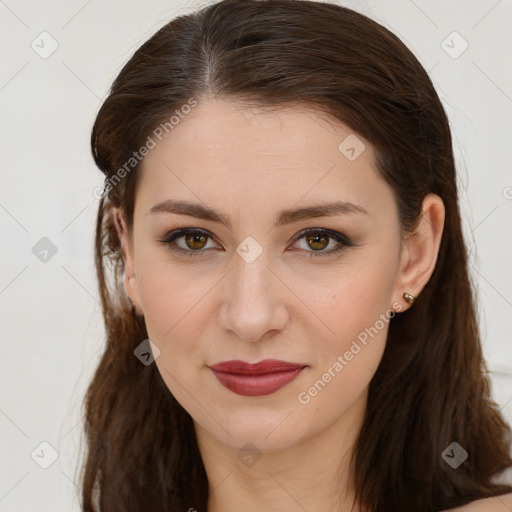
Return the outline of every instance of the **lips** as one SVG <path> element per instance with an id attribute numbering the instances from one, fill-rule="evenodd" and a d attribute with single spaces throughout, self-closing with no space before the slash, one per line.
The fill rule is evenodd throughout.
<path id="1" fill-rule="evenodd" d="M 222 362 L 209 367 L 221 384 L 231 391 L 244 396 L 262 396 L 271 394 L 277 391 L 296 379 L 299 375 L 308 365 L 272 359 L 268 359 L 253 364 L 238 360 L 234 360 Z"/>

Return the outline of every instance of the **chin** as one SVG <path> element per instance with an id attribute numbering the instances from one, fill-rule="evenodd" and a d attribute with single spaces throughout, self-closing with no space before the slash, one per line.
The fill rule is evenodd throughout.
<path id="1" fill-rule="evenodd" d="M 306 423 L 302 420 L 300 425 L 296 423 L 295 412 L 290 413 L 289 409 L 278 410 L 273 413 L 265 412 L 261 410 L 257 412 L 252 408 L 252 412 L 236 410 L 231 414 L 227 411 L 222 412 L 221 417 L 225 418 L 223 425 L 226 431 L 215 422 L 208 421 L 207 424 L 202 424 L 202 428 L 207 430 L 209 434 L 220 442 L 234 449 L 238 450 L 250 443 L 263 452 L 277 451 L 287 449 L 299 443 L 306 434 Z"/>

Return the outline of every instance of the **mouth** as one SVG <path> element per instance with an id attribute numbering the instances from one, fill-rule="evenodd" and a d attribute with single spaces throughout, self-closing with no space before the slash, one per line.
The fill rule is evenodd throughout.
<path id="1" fill-rule="evenodd" d="M 277 391 L 296 379 L 308 365 L 299 363 L 294 363 L 271 359 L 267 359 L 254 364 L 236 360 L 222 362 L 209 367 L 222 385 L 234 393 L 244 396 L 260 396 L 269 395 Z"/>

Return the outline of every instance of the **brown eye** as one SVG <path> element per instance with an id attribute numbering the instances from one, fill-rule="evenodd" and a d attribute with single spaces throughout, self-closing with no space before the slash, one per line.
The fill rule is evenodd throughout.
<path id="1" fill-rule="evenodd" d="M 306 241 L 311 249 L 318 250 L 323 250 L 328 246 L 329 242 L 329 236 L 323 233 L 318 233 L 316 234 L 310 234 L 306 236 Z"/>
<path id="2" fill-rule="evenodd" d="M 346 248 L 355 246 L 355 244 L 345 235 L 336 231 L 330 230 L 323 228 L 308 228 L 297 235 L 296 240 L 297 245 L 301 251 L 307 253 L 311 257 L 335 255 Z"/>
<path id="3" fill-rule="evenodd" d="M 219 248 L 218 244 L 214 243 L 210 234 L 206 231 L 195 228 L 182 228 L 169 233 L 164 238 L 158 241 L 171 250 L 189 256 L 201 256 L 207 253 L 208 249 Z M 211 245 L 207 245 L 209 241 Z"/>
<path id="4" fill-rule="evenodd" d="M 305 245 L 300 250 L 306 253 L 310 256 L 327 256 L 334 255 L 346 248 L 355 246 L 348 237 L 336 231 L 319 228 L 310 228 L 300 233 L 296 238 L 296 243 L 301 242 Z M 201 256 L 207 254 L 209 249 L 219 249 L 219 245 L 214 242 L 211 235 L 206 231 L 195 228 L 184 228 L 171 232 L 162 239 L 158 241 L 173 251 L 190 256 Z M 208 240 L 213 244 L 208 247 Z"/>
<path id="5" fill-rule="evenodd" d="M 199 250 L 203 248 L 206 244 L 208 237 L 202 234 L 191 233 L 184 236 L 185 242 L 188 248 L 195 250 Z"/>

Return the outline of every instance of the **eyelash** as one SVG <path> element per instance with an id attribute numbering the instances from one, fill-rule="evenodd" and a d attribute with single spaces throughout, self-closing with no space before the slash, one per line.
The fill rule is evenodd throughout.
<path id="1" fill-rule="evenodd" d="M 309 228 L 300 232 L 295 238 L 293 242 L 294 243 L 311 234 L 322 234 L 340 243 L 335 248 L 325 252 L 311 251 L 304 251 L 312 254 L 311 257 L 322 257 L 334 255 L 339 253 L 346 248 L 356 246 L 347 236 L 341 233 L 323 228 Z M 191 256 L 203 256 L 207 249 L 193 250 L 186 250 L 176 245 L 175 240 L 184 236 L 191 234 L 199 234 L 211 239 L 213 238 L 207 231 L 196 228 L 182 228 L 170 232 L 162 239 L 157 241 L 163 244 L 169 249 L 173 251 Z"/>

